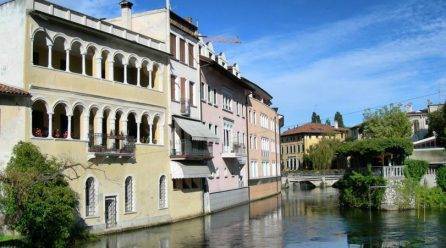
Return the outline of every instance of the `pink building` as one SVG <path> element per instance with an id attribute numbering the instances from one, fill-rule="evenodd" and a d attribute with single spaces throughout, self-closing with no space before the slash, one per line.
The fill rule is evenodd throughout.
<path id="1" fill-rule="evenodd" d="M 202 112 L 202 120 L 209 129 L 219 138 L 219 142 L 213 143 L 213 158 L 207 163 L 213 175 L 207 178 L 207 191 L 204 198 L 206 212 L 211 212 L 226 208 L 249 201 L 248 175 L 247 160 L 247 127 L 246 114 L 247 98 L 251 88 L 240 78 L 240 74 L 236 65 L 228 67 L 224 54 L 216 55 L 207 47 L 208 51 L 201 51 L 200 61 L 201 73 L 200 93 Z"/>

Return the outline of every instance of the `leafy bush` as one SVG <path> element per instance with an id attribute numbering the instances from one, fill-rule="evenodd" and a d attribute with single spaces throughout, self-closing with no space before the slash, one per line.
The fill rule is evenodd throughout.
<path id="1" fill-rule="evenodd" d="M 437 170 L 436 177 L 437 184 L 442 190 L 446 192 L 446 167 L 444 166 Z"/>
<path id="2" fill-rule="evenodd" d="M 340 191 L 339 199 L 341 206 L 353 207 L 358 208 L 368 208 L 369 206 L 376 209 L 380 207 L 384 196 L 385 188 L 371 188 L 371 186 L 385 186 L 386 184 L 385 179 L 379 176 L 374 176 L 369 169 L 368 171 L 359 172 L 353 171 L 346 173 L 342 179 L 335 185 Z"/>
<path id="3" fill-rule="evenodd" d="M 406 159 L 404 163 L 404 174 L 406 178 L 410 178 L 417 182 L 419 182 L 424 175 L 425 175 L 427 171 L 429 166 L 428 162 L 422 160 L 418 160 Z"/>
<path id="4" fill-rule="evenodd" d="M 397 189 L 397 196 L 396 203 L 400 209 L 404 209 L 423 208 L 423 207 L 430 208 L 442 208 L 446 207 L 446 194 L 438 187 L 430 188 L 420 185 L 419 181 L 416 181 L 410 178 L 405 179 Z"/>
<path id="5" fill-rule="evenodd" d="M 54 159 L 48 159 L 42 155 L 36 146 L 30 143 L 21 143 L 14 147 L 13 155 L 8 164 L 5 171 L 1 176 L 1 190 L 3 193 L 0 199 L 0 207 L 5 217 L 6 224 L 12 229 L 17 231 L 24 236 L 26 242 L 35 247 L 64 247 L 74 238 L 74 233 L 78 234 L 82 233 L 78 222 L 78 212 L 77 214 L 78 201 L 75 192 L 71 190 L 63 174 L 63 166 Z"/>

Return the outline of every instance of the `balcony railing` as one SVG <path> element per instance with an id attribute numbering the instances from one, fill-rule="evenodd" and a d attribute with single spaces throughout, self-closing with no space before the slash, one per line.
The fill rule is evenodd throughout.
<path id="1" fill-rule="evenodd" d="M 383 177 L 387 179 L 400 179 L 404 178 L 404 166 L 378 166 L 376 167 L 372 167 L 373 174 L 382 176 Z"/>
<path id="2" fill-rule="evenodd" d="M 190 115 L 191 109 L 191 105 L 189 100 L 187 99 L 182 98 L 180 101 L 181 107 L 181 114 L 184 115 L 188 115 L 186 116 Z"/>
<path id="3" fill-rule="evenodd" d="M 172 148 L 171 151 L 171 159 L 186 160 L 203 160 L 212 159 L 213 157 L 213 152 L 212 145 L 208 145 L 208 143 L 206 142 L 198 141 L 184 140 L 180 140 L 182 141 L 177 142 L 177 147 L 180 147 L 180 149 Z"/>
<path id="4" fill-rule="evenodd" d="M 95 133 L 89 135 L 89 144 L 88 151 L 95 154 L 95 156 L 104 156 L 127 157 L 134 157 L 135 153 L 135 145 L 136 139 L 133 137 L 121 134 L 114 134 L 113 132 L 109 134 Z"/>
<path id="5" fill-rule="evenodd" d="M 233 158 L 246 157 L 246 147 L 243 143 L 235 142 L 231 145 L 233 146 L 224 146 L 224 151 L 222 155 L 223 158 Z"/>

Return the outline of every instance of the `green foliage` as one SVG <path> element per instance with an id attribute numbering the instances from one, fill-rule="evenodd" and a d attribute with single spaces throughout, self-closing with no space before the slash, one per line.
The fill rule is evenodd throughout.
<path id="1" fill-rule="evenodd" d="M 338 124 L 339 127 L 344 128 L 345 126 L 343 121 L 343 117 L 341 113 L 338 110 L 335 114 L 334 119 Z"/>
<path id="2" fill-rule="evenodd" d="M 380 208 L 384 196 L 385 188 L 371 188 L 371 186 L 385 186 L 386 182 L 385 179 L 379 176 L 374 176 L 369 169 L 369 170 L 362 172 L 351 171 L 351 172 L 345 174 L 343 178 L 336 183 L 336 187 L 340 190 L 339 199 L 341 206 L 349 207 L 362 208 L 367 208 L 369 207 L 377 209 Z"/>
<path id="3" fill-rule="evenodd" d="M 429 132 L 432 136 L 435 133 L 440 144 L 441 144 L 446 147 L 446 107 L 439 108 L 440 109 L 429 114 L 428 118 L 429 124 Z"/>
<path id="4" fill-rule="evenodd" d="M 446 192 L 446 166 L 443 166 L 437 170 L 436 177 L 437 184 L 442 190 Z"/>
<path id="5" fill-rule="evenodd" d="M 319 124 L 321 123 L 321 119 L 319 115 L 314 112 L 312 113 L 311 122 L 314 123 L 319 123 Z"/>
<path id="6" fill-rule="evenodd" d="M 375 138 L 371 139 L 357 140 L 350 142 L 346 142 L 339 146 L 336 152 L 338 156 L 345 157 L 352 156 L 353 160 L 356 160 L 356 162 L 364 167 L 366 164 L 375 162 L 376 158 L 383 157 L 389 154 L 393 155 L 392 156 L 392 161 L 396 164 L 402 164 L 406 157 L 412 154 L 413 149 L 413 145 L 410 139 L 403 138 Z"/>
<path id="7" fill-rule="evenodd" d="M 331 126 L 331 122 L 329 118 L 328 117 L 325 121 L 325 125 Z"/>
<path id="8" fill-rule="evenodd" d="M 410 121 L 405 112 L 403 112 L 399 106 L 390 105 L 375 111 L 371 111 L 369 110 L 364 113 L 364 137 L 369 138 L 411 138 L 412 134 L 412 129 Z"/>
<path id="9" fill-rule="evenodd" d="M 13 154 L 1 179 L 1 189 L 3 193 L 0 199 L 0 207 L 5 217 L 6 224 L 12 229 L 17 231 L 23 235 L 26 241 L 36 247 L 64 247 L 76 237 L 72 236 L 75 232 L 79 233 L 77 206 L 78 208 L 78 201 L 75 192 L 71 190 L 63 175 L 63 165 L 59 163 L 54 159 L 48 159 L 42 155 L 36 146 L 30 143 L 21 143 L 14 147 Z"/>
<path id="10" fill-rule="evenodd" d="M 403 181 L 397 188 L 397 194 L 396 203 L 400 209 L 427 208 L 446 208 L 446 194 L 438 187 L 430 188 L 420 185 L 419 181 L 416 181 L 410 178 Z"/>
<path id="11" fill-rule="evenodd" d="M 327 138 L 323 138 L 318 144 L 314 145 L 309 148 L 307 156 L 312 165 L 312 168 L 316 170 L 326 170 L 330 168 L 335 157 L 335 153 L 336 149 L 340 144 L 339 140 Z"/>
<path id="12" fill-rule="evenodd" d="M 427 171 L 429 166 L 428 162 L 422 160 L 418 160 L 406 159 L 404 163 L 404 174 L 406 178 L 410 178 L 417 182 L 420 182 L 421 178 L 425 175 Z"/>

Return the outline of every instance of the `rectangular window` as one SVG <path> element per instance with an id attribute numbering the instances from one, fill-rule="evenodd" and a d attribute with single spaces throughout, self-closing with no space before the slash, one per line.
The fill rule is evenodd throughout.
<path id="1" fill-rule="evenodd" d="M 206 99 L 205 92 L 206 94 L 205 88 L 205 84 L 202 82 L 200 86 L 200 99 L 203 101 L 207 100 Z"/>
<path id="2" fill-rule="evenodd" d="M 193 44 L 188 44 L 189 50 L 188 48 L 189 55 L 188 53 L 189 57 L 189 66 L 194 67 L 194 48 Z"/>
<path id="3" fill-rule="evenodd" d="M 185 48 L 186 44 L 184 39 L 180 39 L 180 61 L 184 63 L 186 62 L 185 59 Z"/>
<path id="4" fill-rule="evenodd" d="M 184 78 L 180 78 L 180 90 L 181 96 L 180 94 L 180 98 L 183 102 L 186 98 L 186 79 Z"/>
<path id="5" fill-rule="evenodd" d="M 189 97 L 190 105 L 192 106 L 196 106 L 195 101 L 195 93 L 194 95 L 195 87 L 195 83 L 193 82 L 189 82 L 189 95 L 190 99 Z"/>
<path id="6" fill-rule="evenodd" d="M 212 94 L 212 90 L 208 85 L 208 94 L 207 99 L 208 97 L 208 103 L 212 104 L 213 100 L 212 102 L 213 92 Z"/>
<path id="7" fill-rule="evenodd" d="M 213 99 L 213 104 L 216 105 L 217 105 L 217 92 L 215 88 L 213 91 L 213 96 L 214 94 Z"/>
<path id="8" fill-rule="evenodd" d="M 170 34 L 170 51 L 173 57 L 176 58 L 177 53 L 176 50 L 176 36 L 174 34 Z"/>
<path id="9" fill-rule="evenodd" d="M 171 75 L 171 99 L 172 101 L 176 101 L 176 82 L 175 84 L 176 77 L 173 75 Z"/>

